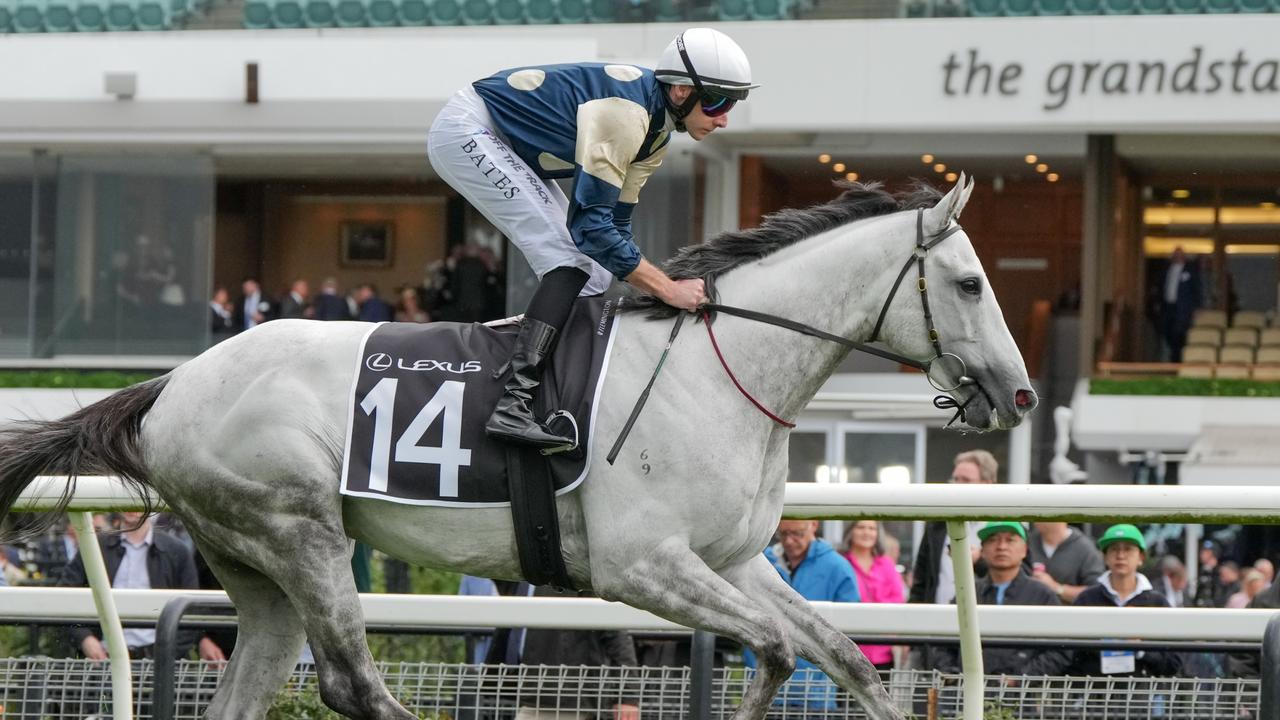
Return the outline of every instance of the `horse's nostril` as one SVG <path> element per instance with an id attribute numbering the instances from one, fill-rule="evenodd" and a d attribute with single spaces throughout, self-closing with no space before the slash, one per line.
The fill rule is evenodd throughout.
<path id="1" fill-rule="evenodd" d="M 1038 402 L 1038 399 L 1034 391 L 1025 389 L 1018 389 L 1015 394 L 1015 404 L 1019 411 L 1028 411 L 1035 407 Z"/>

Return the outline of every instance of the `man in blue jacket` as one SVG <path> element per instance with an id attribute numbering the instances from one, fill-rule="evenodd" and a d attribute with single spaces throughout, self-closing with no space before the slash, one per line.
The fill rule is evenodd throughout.
<path id="1" fill-rule="evenodd" d="M 782 520 L 775 535 L 780 542 L 765 550 L 765 555 L 775 567 L 785 581 L 808 601 L 860 602 L 860 596 L 852 566 L 826 541 L 816 537 L 818 521 Z M 802 707 L 813 711 L 832 710 L 836 708 L 837 687 L 823 672 L 805 659 L 798 658 L 795 672 L 781 690 L 775 703 Z M 755 656 L 749 650 L 744 655 L 748 666 L 755 667 Z"/>

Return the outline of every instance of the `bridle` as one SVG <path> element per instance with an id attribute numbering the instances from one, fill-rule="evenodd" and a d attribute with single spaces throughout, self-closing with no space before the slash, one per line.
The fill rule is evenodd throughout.
<path id="1" fill-rule="evenodd" d="M 715 302 L 704 304 L 699 310 L 714 350 L 724 369 L 739 392 L 764 414 L 776 423 L 787 428 L 794 428 L 795 424 L 784 419 L 768 409 L 745 389 L 732 371 L 720 350 L 712 327 L 715 313 L 722 313 L 783 328 L 798 333 L 839 344 L 848 348 L 918 369 L 925 373 L 930 384 L 942 394 L 933 398 L 933 405 L 940 410 L 956 409 L 955 413 L 947 423 L 948 427 L 957 421 L 966 422 L 966 409 L 970 402 L 981 393 L 994 411 L 995 405 L 985 387 L 976 379 L 967 374 L 967 366 L 958 355 L 943 351 L 929 303 L 924 261 L 930 250 L 962 229 L 958 223 L 951 222 L 941 231 L 926 239 L 923 228 L 923 209 L 918 209 L 916 220 L 916 242 L 912 254 L 904 264 L 883 304 L 869 342 L 878 340 L 890 306 L 912 265 L 916 265 L 918 274 L 917 287 L 921 300 L 928 338 L 935 355 L 927 361 L 919 361 L 870 344 L 854 341 L 793 320 L 770 314 Z M 687 313 L 680 312 L 655 370 L 607 457 L 609 464 L 613 463 L 641 410 L 681 327 Z M 965 386 L 972 386 L 978 389 L 961 403 L 946 394 Z M 715 298 L 714 277 L 708 276 L 704 280 L 708 297 Z"/>
<path id="2" fill-rule="evenodd" d="M 917 284 L 929 342 L 935 353 L 933 358 L 923 362 L 868 344 L 850 340 L 786 318 L 712 302 L 703 306 L 701 310 L 709 335 L 724 368 L 740 391 L 758 408 L 776 422 L 789 427 L 795 427 L 766 409 L 742 387 L 728 366 L 715 341 L 711 313 L 719 312 L 773 325 L 836 343 L 857 351 L 887 359 L 923 371 L 931 385 L 941 393 L 948 393 L 968 385 L 978 389 L 960 404 L 947 394 L 936 396 L 932 402 L 937 409 L 955 409 L 956 413 L 946 425 L 966 421 L 966 408 L 980 391 L 994 410 L 995 404 L 981 383 L 967 374 L 967 366 L 958 355 L 943 351 L 929 302 L 925 260 L 930 250 L 962 229 L 958 223 L 952 222 L 940 232 L 926 238 L 923 227 L 924 209 L 918 209 L 916 220 L 916 243 L 911 255 L 904 264 L 883 304 L 868 343 L 878 340 L 889 309 L 910 268 L 915 264 L 918 274 Z"/>

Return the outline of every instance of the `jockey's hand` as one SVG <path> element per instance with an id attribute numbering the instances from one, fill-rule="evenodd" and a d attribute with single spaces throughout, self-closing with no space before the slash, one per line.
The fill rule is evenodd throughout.
<path id="1" fill-rule="evenodd" d="M 672 281 L 665 294 L 661 299 L 667 304 L 680 309 L 692 312 L 708 301 L 705 292 L 705 285 L 703 279 L 684 279 Z"/>

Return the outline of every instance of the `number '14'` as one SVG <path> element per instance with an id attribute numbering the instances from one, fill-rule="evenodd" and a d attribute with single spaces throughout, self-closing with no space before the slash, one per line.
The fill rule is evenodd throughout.
<path id="1" fill-rule="evenodd" d="M 394 453 L 395 462 L 439 465 L 440 493 L 441 498 L 458 496 L 459 469 L 470 465 L 471 450 L 461 448 L 462 412 L 465 383 L 460 381 L 445 381 L 395 442 Z M 366 395 L 360 405 L 365 413 L 374 417 L 374 434 L 370 468 L 369 489 L 386 493 L 392 452 L 393 418 L 398 381 L 394 378 L 383 378 Z M 418 444 L 431 426 L 443 412 L 443 428 L 440 447 L 423 447 Z"/>

